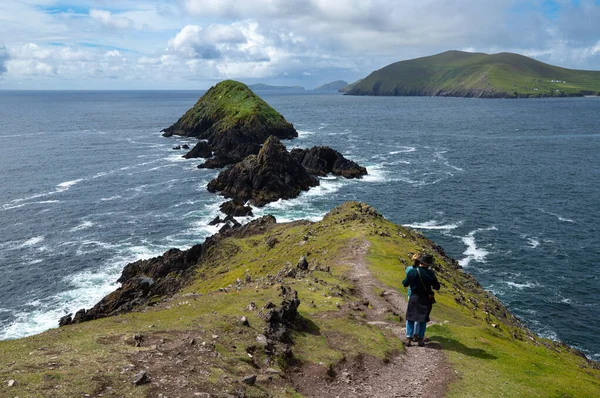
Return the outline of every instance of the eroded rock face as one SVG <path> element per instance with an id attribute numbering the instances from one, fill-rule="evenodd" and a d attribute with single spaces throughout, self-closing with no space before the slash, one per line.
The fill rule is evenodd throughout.
<path id="1" fill-rule="evenodd" d="M 179 135 L 199 138 L 207 140 L 206 144 L 200 144 L 185 156 L 189 158 L 194 157 L 210 158 L 213 154 L 214 160 L 210 159 L 203 164 L 202 168 L 217 168 L 237 162 L 252 154 L 257 154 L 262 143 L 271 135 L 281 138 L 293 138 L 299 136 L 293 126 L 289 123 L 275 110 L 242 83 L 231 80 L 227 80 L 217 84 L 206 92 L 191 109 L 186 112 L 175 124 L 163 130 L 163 136 Z"/>
<path id="2" fill-rule="evenodd" d="M 160 297 L 174 294 L 181 286 L 180 276 L 189 268 L 197 263 L 203 252 L 202 245 L 198 244 L 185 251 L 177 249 L 170 249 L 162 255 L 148 260 L 141 260 L 128 264 L 124 269 L 118 281 L 122 286 L 102 299 L 102 300 L 89 310 L 79 310 L 71 320 L 69 315 L 60 319 L 59 326 L 63 326 L 73 323 L 77 323 L 119 314 L 131 311 L 137 306 L 146 305 L 154 297 Z"/>
<path id="3" fill-rule="evenodd" d="M 222 212 L 229 216 L 238 217 L 251 216 L 253 215 L 251 206 L 246 206 L 241 200 L 237 200 L 233 199 L 224 203 L 219 207 Z"/>
<path id="4" fill-rule="evenodd" d="M 206 141 L 199 141 L 189 152 L 184 155 L 184 158 L 188 159 L 193 158 L 210 158 L 212 155 L 212 151 L 209 145 Z"/>
<path id="5" fill-rule="evenodd" d="M 206 239 L 204 243 L 193 246 L 189 250 L 170 249 L 162 255 L 148 260 L 141 260 L 128 264 L 123 270 L 118 282 L 122 283 L 121 287 L 109 294 L 89 310 L 83 309 L 77 311 L 75 315 L 69 314 L 60 318 L 58 326 L 63 326 L 125 313 L 141 309 L 164 297 L 170 297 L 179 291 L 193 273 L 192 268 L 202 261 L 211 247 L 216 244 L 224 237 L 233 237 L 242 238 L 266 232 L 276 224 L 276 219 L 271 215 L 258 218 L 242 226 L 230 216 L 225 219 L 227 228 L 223 228 L 220 232 Z"/>
<path id="6" fill-rule="evenodd" d="M 321 146 L 308 149 L 294 149 L 290 152 L 290 156 L 300 163 L 309 173 L 314 175 L 323 176 L 330 173 L 348 178 L 360 178 L 367 174 L 367 170 L 353 161 L 347 159 L 339 152 L 327 146 Z"/>
<path id="7" fill-rule="evenodd" d="M 270 202 L 297 197 L 301 192 L 319 184 L 318 180 L 310 175 L 306 171 L 287 151 L 284 145 L 274 136 L 270 136 L 257 155 L 252 155 L 231 167 L 221 172 L 217 178 L 208 183 L 207 189 L 211 192 L 219 192 L 223 195 L 244 202 L 249 201 L 253 204 L 260 207 Z"/>

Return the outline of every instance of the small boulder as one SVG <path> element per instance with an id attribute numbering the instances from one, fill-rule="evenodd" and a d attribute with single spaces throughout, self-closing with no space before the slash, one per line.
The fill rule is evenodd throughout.
<path id="1" fill-rule="evenodd" d="M 251 206 L 246 206 L 243 201 L 235 199 L 226 202 L 220 205 L 220 210 L 229 216 L 240 217 L 249 216 L 253 215 Z"/>
<path id="2" fill-rule="evenodd" d="M 213 219 L 213 220 L 208 223 L 208 225 L 213 226 L 217 225 L 223 222 L 223 220 L 221 220 L 220 216 L 218 216 Z"/>
<path id="3" fill-rule="evenodd" d="M 174 147 L 173 146 L 173 150 L 180 150 L 181 148 L 182 147 L 178 145 Z"/>
<path id="4" fill-rule="evenodd" d="M 185 144 L 181 146 L 181 149 L 189 150 L 190 148 L 188 144 Z"/>
<path id="5" fill-rule="evenodd" d="M 150 379 L 146 371 L 141 371 L 133 377 L 132 382 L 135 385 L 141 385 L 146 384 L 150 382 Z"/>
<path id="6" fill-rule="evenodd" d="M 255 375 L 251 375 L 244 377 L 242 380 L 242 382 L 246 384 L 251 386 L 255 384 L 256 382 L 257 376 Z"/>
<path id="7" fill-rule="evenodd" d="M 308 266 L 308 262 L 306 256 L 302 256 L 299 260 L 297 264 L 297 268 L 298 268 L 301 270 L 307 270 L 309 265 Z"/>
<path id="8" fill-rule="evenodd" d="M 71 324 L 72 320 L 72 313 L 68 313 L 70 314 L 64 316 L 59 319 L 59 327 L 65 326 Z"/>

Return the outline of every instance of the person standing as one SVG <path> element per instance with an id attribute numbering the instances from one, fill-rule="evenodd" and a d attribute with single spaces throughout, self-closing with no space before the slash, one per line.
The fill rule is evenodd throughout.
<path id="1" fill-rule="evenodd" d="M 430 269 L 434 262 L 433 256 L 429 254 L 425 254 L 418 258 L 419 266 L 409 270 L 402 284 L 406 287 L 410 286 L 411 294 L 408 303 L 406 315 L 406 345 L 410 346 L 412 341 L 416 341 L 419 346 L 425 346 L 424 340 L 427 322 L 430 321 L 430 315 L 434 301 L 434 289 L 439 291 L 440 284 L 433 270 Z"/>

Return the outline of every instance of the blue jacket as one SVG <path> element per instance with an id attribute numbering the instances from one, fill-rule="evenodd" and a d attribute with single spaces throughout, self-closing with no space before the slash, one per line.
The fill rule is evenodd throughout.
<path id="1" fill-rule="evenodd" d="M 414 267 L 408 271 L 406 277 L 402 282 L 404 287 L 410 286 L 412 294 L 420 296 L 428 296 L 432 289 L 439 290 L 440 288 L 440 284 L 434 272 L 428 268 L 420 267 Z"/>

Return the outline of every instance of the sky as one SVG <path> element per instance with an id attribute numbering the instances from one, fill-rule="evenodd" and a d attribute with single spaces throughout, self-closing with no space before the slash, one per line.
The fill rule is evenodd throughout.
<path id="1" fill-rule="evenodd" d="M 493 53 L 508 51 L 522 54 L 550 64 L 577 69 L 600 70 L 600 0 L 247 0 L 0 0 L 0 89 L 72 89 L 205 89 L 224 79 L 236 79 L 249 84 L 258 82 L 279 85 L 301 85 L 308 89 L 338 79 L 352 82 L 393 62 L 454 50 Z"/>

